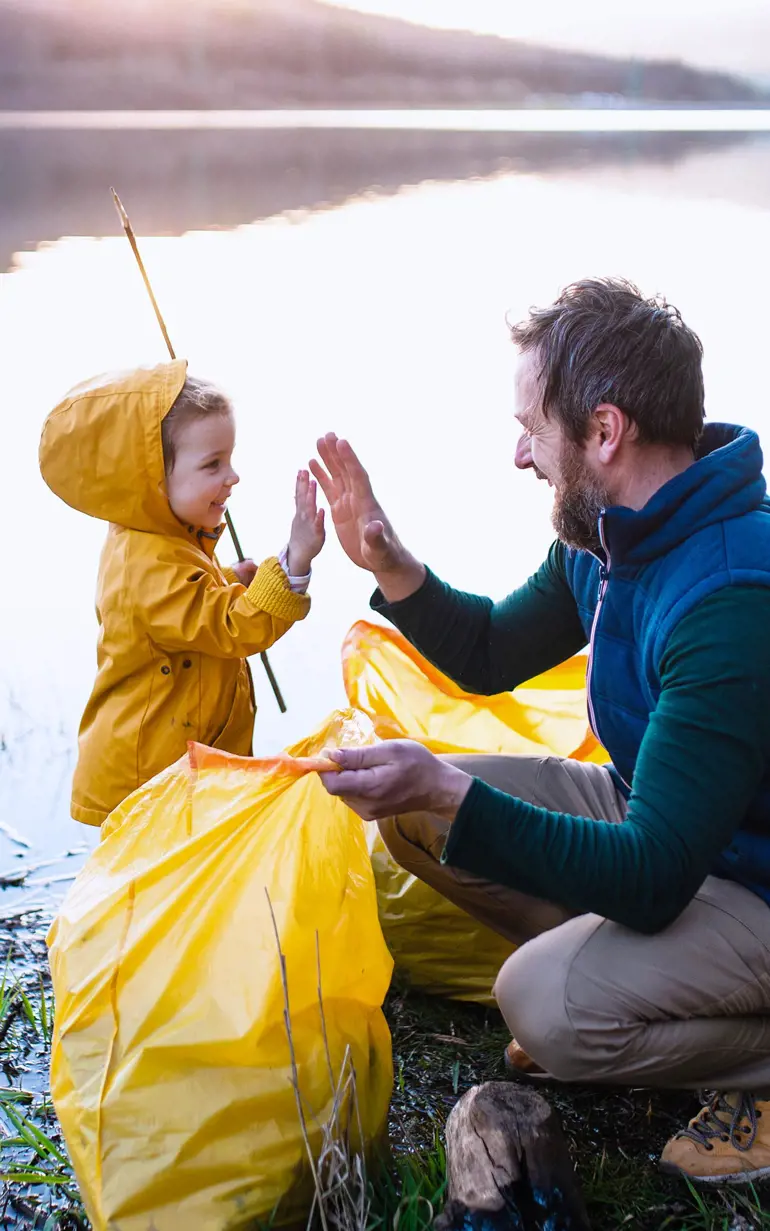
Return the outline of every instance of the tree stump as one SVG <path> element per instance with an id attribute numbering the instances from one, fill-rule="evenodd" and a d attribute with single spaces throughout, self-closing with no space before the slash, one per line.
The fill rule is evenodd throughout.
<path id="1" fill-rule="evenodd" d="M 453 1108 L 446 1127 L 448 1194 L 446 1207 L 435 1223 L 436 1231 L 591 1231 L 587 1215 L 558 1116 L 542 1096 L 532 1089 L 506 1082 L 491 1082 L 470 1089 Z"/>

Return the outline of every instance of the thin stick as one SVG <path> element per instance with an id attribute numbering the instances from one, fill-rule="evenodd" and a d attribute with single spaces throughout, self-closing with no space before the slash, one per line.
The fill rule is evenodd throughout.
<path id="1" fill-rule="evenodd" d="M 279 686 L 266 652 L 261 652 L 260 656 L 262 663 L 281 713 L 286 713 L 287 708 Z M 229 518 L 229 514 L 226 509 L 226 518 Z"/>
<path id="2" fill-rule="evenodd" d="M 173 361 L 176 355 L 144 265 L 128 215 L 115 189 L 111 188 L 112 197 L 123 228 L 130 245 L 170 356 Z M 285 713 L 287 708 L 266 652 L 261 652 L 260 657 L 281 713 Z M 235 549 L 238 561 L 242 562 L 245 558 L 229 510 L 225 508 L 225 521 Z"/>
<path id="3" fill-rule="evenodd" d="M 278 950 L 284 1005 L 284 1023 L 288 1041 L 292 1074 L 292 1083 L 300 1126 L 314 1181 L 316 1198 L 323 1231 L 329 1231 L 326 1219 L 319 1179 L 308 1134 L 299 1088 L 298 1072 L 291 1025 L 287 974 L 285 956 L 281 948 L 280 937 L 273 907 L 267 887 L 264 887 Z"/>
<path id="4" fill-rule="evenodd" d="M 317 930 L 315 934 L 316 946 L 317 970 L 317 992 L 322 1029 L 322 1033 L 332 1096 L 333 1098 L 335 1091 L 335 1086 L 332 1062 L 328 1037 L 322 990 L 319 934 Z"/>
<path id="5" fill-rule="evenodd" d="M 135 236 L 127 214 L 115 189 L 111 188 L 113 199 L 124 230 L 131 247 L 165 342 L 172 360 L 177 358 L 167 331 L 166 326 L 158 305 L 142 259 L 138 249 Z"/>

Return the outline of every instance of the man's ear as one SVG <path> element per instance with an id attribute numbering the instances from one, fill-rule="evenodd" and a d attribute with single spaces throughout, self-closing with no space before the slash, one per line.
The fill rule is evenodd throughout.
<path id="1" fill-rule="evenodd" d="M 602 464 L 607 464 L 613 460 L 622 444 L 636 434 L 636 428 L 623 410 L 611 403 L 601 403 L 594 411 L 592 418 L 591 444 L 597 460 Z"/>

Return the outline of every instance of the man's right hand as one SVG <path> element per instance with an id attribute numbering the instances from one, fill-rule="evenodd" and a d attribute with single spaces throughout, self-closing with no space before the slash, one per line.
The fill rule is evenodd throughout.
<path id="1" fill-rule="evenodd" d="M 393 602 L 409 596 L 419 588 L 425 577 L 425 568 L 402 545 L 384 511 L 375 498 L 368 475 L 349 443 L 328 432 L 316 443 L 323 466 L 315 459 L 310 461 L 310 468 L 327 498 L 338 538 L 343 549 L 354 564 L 374 574 L 386 600 Z"/>

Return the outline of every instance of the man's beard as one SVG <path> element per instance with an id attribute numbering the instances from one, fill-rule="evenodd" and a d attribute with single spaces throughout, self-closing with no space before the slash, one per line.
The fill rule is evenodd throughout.
<path id="1" fill-rule="evenodd" d="M 611 503 L 608 494 L 583 460 L 582 450 L 578 444 L 565 440 L 559 463 L 559 478 L 552 515 L 552 523 L 559 539 L 569 547 L 598 554 L 602 548 L 597 527 L 600 512 Z"/>

